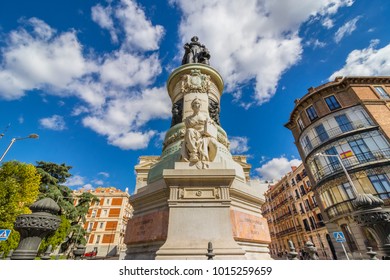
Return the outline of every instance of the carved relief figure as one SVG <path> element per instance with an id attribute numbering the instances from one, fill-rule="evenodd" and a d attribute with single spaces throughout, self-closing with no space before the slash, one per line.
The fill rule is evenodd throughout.
<path id="1" fill-rule="evenodd" d="M 217 142 L 216 137 L 217 131 L 214 122 L 204 113 L 200 112 L 201 104 L 200 99 L 196 98 L 191 102 L 191 107 L 193 111 L 193 114 L 185 119 L 186 132 L 185 133 L 182 149 L 182 155 L 183 159 L 194 164 L 199 168 L 204 168 L 208 166 L 205 162 L 213 161 L 216 155 L 217 149 Z"/>
<path id="2" fill-rule="evenodd" d="M 182 65 L 190 63 L 201 63 L 209 65 L 210 53 L 208 49 L 202 44 L 198 42 L 198 38 L 199 37 L 195 36 L 191 38 L 191 42 L 184 45 L 185 52 L 182 61 Z"/>

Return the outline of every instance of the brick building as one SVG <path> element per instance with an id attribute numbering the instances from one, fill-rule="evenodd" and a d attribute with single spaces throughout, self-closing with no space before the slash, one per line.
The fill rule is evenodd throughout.
<path id="1" fill-rule="evenodd" d="M 97 197 L 99 201 L 90 206 L 84 227 L 88 234 L 86 248 L 86 253 L 97 249 L 97 256 L 103 257 L 110 256 L 115 256 L 126 249 L 126 247 L 123 241 L 127 222 L 132 214 L 132 208 L 128 201 L 130 196 L 127 191 L 124 192 L 113 187 L 105 188 L 101 187 L 89 192 Z M 82 191 L 75 191 L 75 196 Z"/>
<path id="2" fill-rule="evenodd" d="M 358 194 L 371 194 L 382 199 L 385 204 L 385 208 L 389 207 L 390 199 L 390 137 L 390 77 L 338 77 L 333 81 L 315 88 L 310 88 L 307 94 L 295 102 L 295 106 L 290 116 L 289 122 L 285 126 L 291 131 L 313 187 L 316 199 L 323 214 L 325 222 L 329 232 L 343 232 L 346 238 L 345 246 L 349 254 L 356 259 L 366 255 L 367 247 L 372 247 L 380 253 L 378 237 L 372 232 L 358 225 L 353 219 L 353 215 L 356 211 L 352 203 Z M 337 254 L 341 259 L 346 257 L 340 245 L 336 243 Z"/>
<path id="3" fill-rule="evenodd" d="M 292 171 L 287 174 L 279 181 L 275 184 L 269 186 L 268 190 L 264 193 L 266 202 L 262 206 L 263 215 L 267 219 L 270 230 L 271 240 L 270 249 L 272 257 L 277 258 L 286 258 L 286 252 L 289 252 L 288 240 L 293 242 L 297 252 L 301 251 L 304 247 L 305 242 L 311 241 L 317 248 L 320 259 L 334 259 L 333 254 L 334 248 L 324 223 L 322 215 L 312 190 L 310 181 L 306 174 L 303 164 L 297 167 L 292 167 Z"/>

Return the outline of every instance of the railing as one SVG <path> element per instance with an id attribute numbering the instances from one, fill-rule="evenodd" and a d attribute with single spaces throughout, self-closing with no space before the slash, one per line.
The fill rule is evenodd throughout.
<path id="1" fill-rule="evenodd" d="M 363 153 L 357 154 L 344 159 L 342 159 L 342 163 L 347 170 L 362 165 L 378 161 L 386 160 L 390 159 L 390 148 L 385 150 L 381 150 Z M 313 174 L 316 181 L 316 183 L 334 174 L 339 172 L 343 172 L 341 164 L 337 161 L 329 163 L 322 167 L 317 172 Z"/>
<path id="2" fill-rule="evenodd" d="M 327 214 L 330 220 L 338 216 L 348 214 L 354 211 L 353 204 L 352 206 L 352 201 L 355 199 L 351 199 L 333 205 L 325 209 L 325 211 Z"/>
<path id="3" fill-rule="evenodd" d="M 350 122 L 343 125 L 343 131 L 339 126 L 335 127 L 328 130 L 326 130 L 326 134 L 324 132 L 321 136 L 317 136 L 313 138 L 309 139 L 310 143 L 306 143 L 306 145 L 302 145 L 305 153 L 305 155 L 309 154 L 313 149 L 326 142 L 327 142 L 333 138 L 347 132 L 363 128 L 372 127 L 373 125 L 374 124 L 359 122 Z M 327 134 L 328 137 L 325 136 Z"/>

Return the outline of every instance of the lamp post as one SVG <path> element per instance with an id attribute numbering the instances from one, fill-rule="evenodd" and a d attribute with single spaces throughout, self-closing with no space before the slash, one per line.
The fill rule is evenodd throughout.
<path id="1" fill-rule="evenodd" d="M 38 134 L 30 134 L 30 135 L 26 137 L 16 138 L 12 138 L 10 143 L 7 148 L 3 154 L 0 159 L 0 163 L 1 162 L 12 146 L 16 141 L 21 140 L 28 139 L 32 138 L 30 139 L 35 139 L 39 138 Z"/>

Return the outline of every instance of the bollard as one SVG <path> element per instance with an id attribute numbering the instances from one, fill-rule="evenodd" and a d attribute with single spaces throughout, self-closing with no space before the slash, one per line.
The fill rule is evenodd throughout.
<path id="1" fill-rule="evenodd" d="M 290 240 L 289 239 L 288 243 L 290 251 L 288 255 L 288 259 L 291 260 L 298 260 L 297 256 L 298 254 L 295 249 L 293 242 Z"/>
<path id="2" fill-rule="evenodd" d="M 372 247 L 367 247 L 368 251 L 367 253 L 369 256 L 369 260 L 378 260 L 377 256 L 376 258 L 377 252 L 374 252 L 372 249 Z"/>
<path id="3" fill-rule="evenodd" d="M 306 259 L 311 260 L 319 260 L 319 257 L 317 255 L 317 249 L 312 242 L 308 241 L 305 244 L 305 253 L 306 251 L 308 258 Z"/>
<path id="4" fill-rule="evenodd" d="M 207 248 L 208 253 L 206 255 L 208 259 L 209 260 L 213 260 L 213 259 L 215 256 L 214 252 L 213 254 L 213 249 L 212 242 L 208 242 L 208 250 Z"/>

